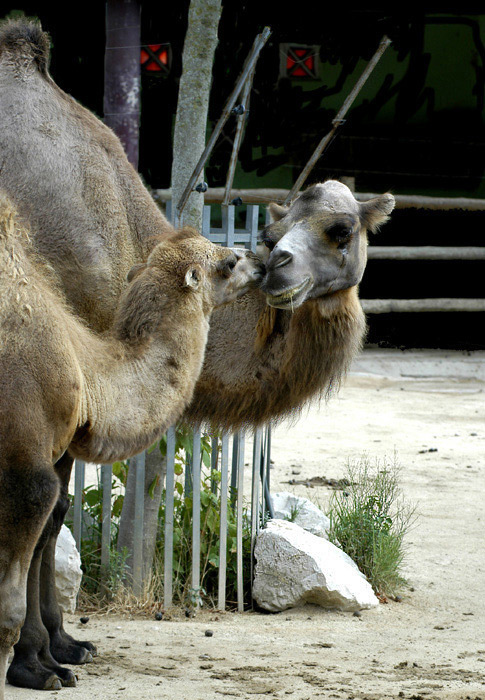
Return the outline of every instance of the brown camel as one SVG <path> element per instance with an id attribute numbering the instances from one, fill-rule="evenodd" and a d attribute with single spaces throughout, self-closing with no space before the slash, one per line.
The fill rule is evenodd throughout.
<path id="1" fill-rule="evenodd" d="M 237 297 L 262 277 L 262 266 L 227 248 L 215 245 L 191 229 L 166 236 L 152 251 L 145 264 L 137 265 L 129 276 L 131 281 L 119 299 L 111 334 L 102 336 L 87 328 L 68 308 L 51 278 L 52 273 L 29 253 L 30 245 L 25 231 L 18 225 L 12 206 L 6 199 L 0 198 L 0 427 L 0 656 L 3 668 L 11 644 L 15 642 L 24 619 L 27 574 L 33 550 L 58 495 L 58 481 L 53 464 L 68 450 L 70 455 L 101 464 L 127 458 L 149 447 L 183 412 L 190 399 L 202 365 L 212 309 Z M 53 688 L 61 681 L 72 682 L 73 674 L 59 667 L 46 651 L 42 660 L 45 688 Z M 8 671 L 8 679 L 18 684 L 16 658 Z M 25 684 L 25 662 L 21 662 L 20 679 Z"/>
<path id="2" fill-rule="evenodd" d="M 264 240 L 270 250 L 263 292 L 257 289 L 213 314 L 203 369 L 185 417 L 231 427 L 259 425 L 268 419 L 295 413 L 311 397 L 329 393 L 335 387 L 360 344 L 365 325 L 356 290 L 365 268 L 367 233 L 385 222 L 395 203 L 391 195 L 384 195 L 364 204 L 357 202 L 345 186 L 332 181 L 306 190 L 287 210 L 272 206 L 273 224 L 264 231 Z M 5 24 L 0 30 L 0 182 L 30 226 L 33 244 L 41 256 L 50 263 L 72 308 L 92 328 L 102 332 L 111 325 L 128 269 L 143 260 L 152 248 L 152 237 L 172 230 L 127 160 L 119 142 L 110 130 L 57 86 L 48 73 L 49 40 L 37 24 L 22 21 Z M 38 544 L 40 567 L 29 573 L 29 600 L 27 621 L 16 649 L 17 671 L 25 664 L 24 684 L 42 687 L 42 676 L 31 670 L 30 639 L 34 640 L 39 665 L 47 648 L 59 663 L 84 663 L 95 650 L 89 643 L 78 643 L 65 633 L 54 593 L 53 566 L 56 537 L 68 506 L 67 489 L 73 459 L 67 454 L 55 465 L 61 482 L 60 497 Z"/>

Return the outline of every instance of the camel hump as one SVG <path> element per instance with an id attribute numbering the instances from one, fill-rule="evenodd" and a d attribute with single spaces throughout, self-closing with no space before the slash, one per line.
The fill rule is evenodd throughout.
<path id="1" fill-rule="evenodd" d="M 48 34 L 42 30 L 40 23 L 36 21 L 24 18 L 17 20 L 9 20 L 0 25 L 0 55 L 7 53 L 11 59 L 16 63 L 21 64 L 31 63 L 35 65 L 40 72 L 46 74 L 48 70 L 50 51 L 50 40 Z"/>

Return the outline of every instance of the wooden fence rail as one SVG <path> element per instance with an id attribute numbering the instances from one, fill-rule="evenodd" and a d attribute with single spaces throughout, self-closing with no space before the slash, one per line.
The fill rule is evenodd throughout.
<path id="1" fill-rule="evenodd" d="M 412 312 L 485 312 L 485 299 L 459 298 L 424 298 L 420 299 L 365 299 L 361 300 L 362 306 L 366 313 L 373 314 Z"/>
<path id="2" fill-rule="evenodd" d="M 418 195 L 406 195 L 394 194 L 397 209 L 406 209 L 413 208 L 440 211 L 458 210 L 471 211 L 485 211 L 485 199 L 422 196 Z M 265 204 L 271 201 L 284 202 L 290 190 L 278 188 L 262 188 L 260 189 L 232 189 L 230 195 L 231 199 L 240 198 L 244 204 Z M 224 187 L 210 188 L 204 194 L 204 203 L 209 204 L 222 203 L 224 195 Z M 155 189 L 152 193 L 155 199 L 160 202 L 168 202 L 171 198 L 171 189 Z M 366 201 L 380 195 L 373 193 L 364 193 L 354 192 L 355 197 L 360 201 Z"/>

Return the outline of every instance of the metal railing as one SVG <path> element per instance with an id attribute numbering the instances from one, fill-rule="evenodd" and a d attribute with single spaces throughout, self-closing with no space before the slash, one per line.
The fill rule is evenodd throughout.
<path id="1" fill-rule="evenodd" d="M 241 612 L 244 608 L 243 550 L 244 513 L 243 508 L 246 435 L 242 432 L 231 435 L 224 433 L 222 438 L 212 438 L 212 455 L 221 454 L 217 466 L 212 463 L 211 476 L 216 468 L 221 477 L 213 480 L 215 493 L 219 488 L 220 515 L 218 585 L 217 608 L 223 610 L 226 605 L 226 581 L 228 509 L 231 498 L 231 505 L 236 515 L 236 547 L 237 607 Z M 270 427 L 253 431 L 253 455 L 251 469 L 250 509 L 251 542 L 252 550 L 260 525 L 260 516 L 272 508 L 268 502 L 271 432 Z M 201 586 L 200 558 L 201 468 L 201 431 L 195 430 L 193 440 L 193 450 L 191 458 L 186 460 L 184 496 L 189 496 L 192 501 L 192 524 L 191 551 L 192 566 L 191 587 L 194 592 L 199 591 Z M 173 603 L 174 562 L 173 558 L 175 471 L 175 429 L 171 428 L 167 433 L 167 466 L 164 511 L 164 608 L 170 608 Z M 143 525 L 145 498 L 145 453 L 130 459 L 130 465 L 136 468 L 136 481 L 133 548 L 132 583 L 134 595 L 142 595 L 144 585 L 142 563 L 143 541 Z M 112 465 L 101 465 L 100 481 L 102 485 L 103 501 L 101 535 L 101 587 L 109 572 L 111 538 Z M 73 524 L 74 536 L 79 551 L 81 551 L 83 522 L 82 501 L 85 484 L 85 463 L 76 459 Z M 264 488 L 259 488 L 262 481 Z"/>

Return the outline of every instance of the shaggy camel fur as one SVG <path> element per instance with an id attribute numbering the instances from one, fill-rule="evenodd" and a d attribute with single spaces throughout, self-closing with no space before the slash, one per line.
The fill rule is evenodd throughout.
<path id="1" fill-rule="evenodd" d="M 0 654 L 3 666 L 11 644 L 15 642 L 24 619 L 27 573 L 33 550 L 58 495 L 59 485 L 53 465 L 66 452 L 92 462 L 105 463 L 127 458 L 150 446 L 181 414 L 189 402 L 202 364 L 212 309 L 243 294 L 261 275 L 261 266 L 242 254 L 213 244 L 192 229 L 171 234 L 154 247 L 146 263 L 134 267 L 129 285 L 120 297 L 110 337 L 97 335 L 72 314 L 53 283 L 51 271 L 31 252 L 26 231 L 18 225 L 12 206 L 6 199 L 0 198 L 0 588 Z M 57 665 L 44 649 L 42 661 L 44 688 L 56 687 L 59 680 L 70 683 L 74 676 Z M 6 676 L 14 683 L 32 685 L 34 680 L 26 678 L 24 661 L 19 678 L 15 658 Z M 37 664 L 36 650 L 31 648 L 32 663 Z"/>
<path id="2" fill-rule="evenodd" d="M 287 210 L 273 206 L 274 223 L 263 234 L 270 251 L 264 292 L 256 290 L 213 314 L 204 365 L 186 418 L 209 421 L 226 427 L 259 425 L 269 419 L 294 414 L 310 397 L 328 393 L 338 382 L 359 344 L 365 326 L 356 291 L 365 267 L 367 232 L 386 220 L 393 207 L 393 197 L 385 195 L 365 204 L 356 202 L 349 190 L 339 183 L 331 182 L 308 189 Z M 30 226 L 33 244 L 42 257 L 50 263 L 72 308 L 92 328 L 102 332 L 111 326 L 129 268 L 145 259 L 153 244 L 152 237 L 172 230 L 129 163 L 117 138 L 105 125 L 59 88 L 48 73 L 49 39 L 37 24 L 22 20 L 5 24 L 0 31 L 0 183 Z M 96 652 L 90 643 L 78 643 L 65 633 L 54 593 L 53 567 L 56 537 L 68 506 L 67 491 L 72 460 L 66 455 L 55 465 L 62 485 L 59 499 L 36 551 L 41 564 L 29 573 L 29 612 L 20 642 L 16 647 L 17 669 L 23 648 L 26 660 L 25 678 L 35 687 L 42 687 L 43 672 L 35 679 L 29 647 L 48 634 L 47 647 L 59 663 L 84 663 Z"/>

